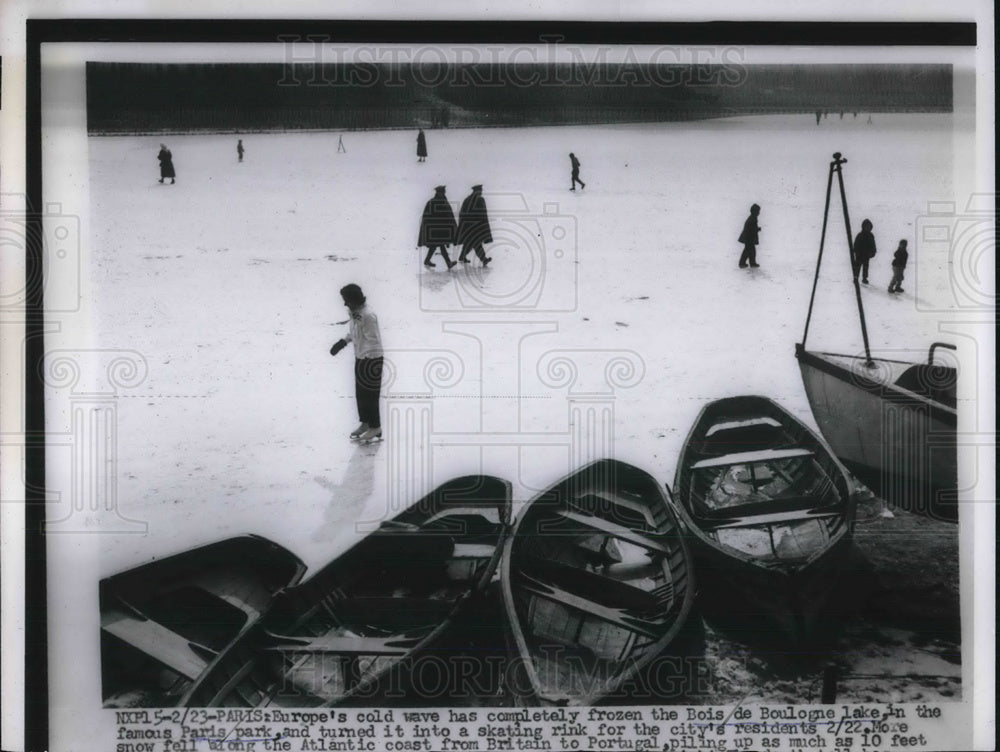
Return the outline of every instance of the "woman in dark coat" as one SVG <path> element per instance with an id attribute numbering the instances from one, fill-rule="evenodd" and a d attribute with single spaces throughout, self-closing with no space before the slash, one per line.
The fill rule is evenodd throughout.
<path id="1" fill-rule="evenodd" d="M 757 218 L 760 212 L 760 206 L 755 203 L 751 207 L 749 216 L 746 220 L 742 232 L 737 241 L 744 244 L 744 249 L 740 258 L 739 263 L 740 268 L 745 268 L 749 262 L 749 267 L 757 267 L 760 265 L 756 263 L 756 247 L 759 241 L 759 236 L 760 228 L 757 222 Z"/>
<path id="2" fill-rule="evenodd" d="M 472 189 L 472 193 L 464 200 L 460 210 L 457 237 L 457 244 L 462 245 L 459 261 L 468 263 L 467 255 L 473 249 L 481 262 L 485 267 L 492 259 L 486 256 L 483 245 L 493 241 L 490 227 L 485 200 L 482 194 L 482 185 L 474 185 Z"/>
<path id="3" fill-rule="evenodd" d="M 170 151 L 165 145 L 161 143 L 158 158 L 160 165 L 161 176 L 158 182 L 163 183 L 165 178 L 169 178 L 172 185 L 175 181 L 175 172 L 172 160 L 172 155 Z"/>
<path id="4" fill-rule="evenodd" d="M 436 186 L 435 195 L 425 206 L 421 221 L 418 240 L 418 247 L 427 247 L 428 250 L 423 264 L 428 267 L 436 266 L 431 260 L 435 250 L 440 250 L 449 270 L 457 263 L 450 260 L 446 248 L 455 242 L 457 233 L 457 226 L 452 209 L 445 195 L 445 186 Z"/>
<path id="5" fill-rule="evenodd" d="M 418 133 L 417 140 L 417 154 L 419 162 L 424 162 L 427 156 L 427 148 L 425 135 L 421 128 Z"/>

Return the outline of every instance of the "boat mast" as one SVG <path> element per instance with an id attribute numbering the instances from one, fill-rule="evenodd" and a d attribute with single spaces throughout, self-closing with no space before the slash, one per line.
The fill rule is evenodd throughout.
<path id="1" fill-rule="evenodd" d="M 828 222 L 833 175 L 837 174 L 847 235 L 849 255 L 865 349 L 866 365 L 870 367 L 874 366 L 870 353 L 866 324 L 860 292 L 860 288 L 857 278 L 853 273 L 854 263 L 854 254 L 849 215 L 841 167 L 847 160 L 840 153 L 836 152 L 830 165 L 824 210 L 824 214 L 819 252 L 802 342 L 798 347 L 804 351 L 812 314 L 825 242 L 825 236 Z"/>
<path id="2" fill-rule="evenodd" d="M 820 244 L 819 251 L 810 300 L 801 346 L 802 350 L 805 348 L 814 302 L 820 268 L 823 255 L 828 218 L 833 175 L 835 161 L 831 164 L 828 179 Z M 834 155 L 835 160 L 839 159 L 840 153 Z"/>
<path id="3" fill-rule="evenodd" d="M 871 358 L 865 318 L 858 279 L 858 275 L 854 273 L 855 256 L 854 256 L 852 235 L 841 165 L 848 160 L 840 158 L 840 152 L 834 154 L 834 160 L 831 166 L 831 170 L 837 173 L 838 180 L 844 215 L 853 282 L 859 313 L 862 335 L 865 349 L 866 365 L 872 368 L 874 364 Z"/>

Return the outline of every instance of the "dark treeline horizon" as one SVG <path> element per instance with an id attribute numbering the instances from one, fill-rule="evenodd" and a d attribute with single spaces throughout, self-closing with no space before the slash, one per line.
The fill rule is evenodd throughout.
<path id="1" fill-rule="evenodd" d="M 952 67 L 948 65 L 746 65 L 735 63 L 705 65 L 593 64 L 427 64 L 397 65 L 366 63 L 321 64 L 182 64 L 89 62 L 86 69 L 88 133 L 94 134 L 184 132 L 518 126 L 677 121 L 754 114 L 834 112 L 950 112 L 952 108 Z"/>

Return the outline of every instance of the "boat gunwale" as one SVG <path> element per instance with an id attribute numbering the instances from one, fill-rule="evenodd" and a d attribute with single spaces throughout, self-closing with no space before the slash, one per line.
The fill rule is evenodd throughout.
<path id="1" fill-rule="evenodd" d="M 957 409 L 893 383 L 883 383 L 867 377 L 863 373 L 852 370 L 834 361 L 829 360 L 821 356 L 844 358 L 856 361 L 867 360 L 862 356 L 807 350 L 797 343 L 795 354 L 801 365 L 813 368 L 858 389 L 869 393 L 878 398 L 904 405 L 917 405 L 927 407 L 931 412 L 930 419 L 936 419 L 951 426 L 957 426 Z M 894 363 L 909 366 L 921 364 L 882 358 L 870 358 L 875 362 Z"/>

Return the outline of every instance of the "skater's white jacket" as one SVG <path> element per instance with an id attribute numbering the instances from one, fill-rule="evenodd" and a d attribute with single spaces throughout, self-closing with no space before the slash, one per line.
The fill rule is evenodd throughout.
<path id="1" fill-rule="evenodd" d="M 354 342 L 355 355 L 358 360 L 383 356 L 383 352 L 377 316 L 365 305 L 359 309 L 351 312 L 348 334 L 343 338 L 348 342 Z"/>

